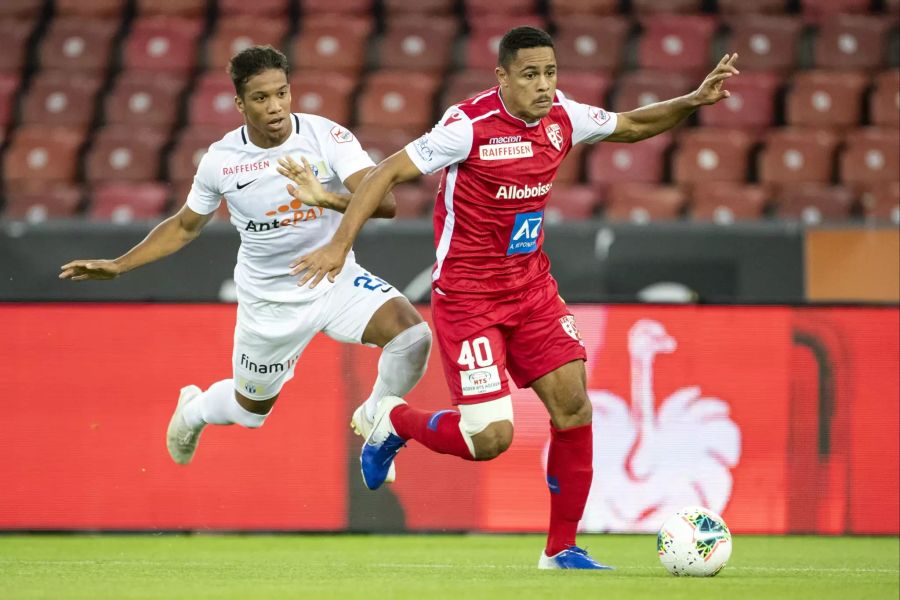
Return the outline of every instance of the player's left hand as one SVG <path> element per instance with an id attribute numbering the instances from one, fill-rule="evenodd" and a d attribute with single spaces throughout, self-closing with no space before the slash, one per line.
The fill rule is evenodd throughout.
<path id="1" fill-rule="evenodd" d="M 293 270 L 289 271 L 292 275 L 303 274 L 298 281 L 297 285 L 303 287 L 308 281 L 311 288 L 315 288 L 322 279 L 327 276 L 329 281 L 333 282 L 342 269 L 348 252 L 344 247 L 332 240 L 324 246 L 290 263 Z"/>
<path id="2" fill-rule="evenodd" d="M 329 208 L 327 201 L 327 193 L 315 175 L 310 164 L 305 157 L 301 157 L 302 165 L 297 163 L 291 156 L 287 155 L 278 159 L 277 172 L 293 181 L 297 185 L 287 184 L 286 188 L 292 197 L 309 206 L 318 206 Z"/>
<path id="3" fill-rule="evenodd" d="M 723 99 L 730 97 L 730 91 L 722 89 L 723 83 L 729 78 L 740 73 L 738 69 L 734 66 L 738 57 L 737 53 L 732 54 L 725 54 L 714 70 L 710 72 L 693 95 L 699 105 L 709 105 L 714 104 Z"/>

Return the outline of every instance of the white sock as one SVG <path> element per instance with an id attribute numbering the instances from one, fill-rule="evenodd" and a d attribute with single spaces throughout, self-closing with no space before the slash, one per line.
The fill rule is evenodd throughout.
<path id="1" fill-rule="evenodd" d="M 257 428 L 261 426 L 268 415 L 260 415 L 246 410 L 236 401 L 233 379 L 226 379 L 215 383 L 185 406 L 183 414 L 186 423 L 191 427 L 198 427 L 202 424 L 211 424 L 220 425 L 239 424 L 249 428 Z"/>
<path id="2" fill-rule="evenodd" d="M 389 395 L 403 397 L 417 384 L 424 374 L 427 364 L 432 342 L 432 336 L 428 323 L 422 322 L 403 331 L 384 346 L 378 365 L 378 375 L 371 394 L 365 403 L 365 410 L 368 419 L 373 419 L 380 399 Z"/>

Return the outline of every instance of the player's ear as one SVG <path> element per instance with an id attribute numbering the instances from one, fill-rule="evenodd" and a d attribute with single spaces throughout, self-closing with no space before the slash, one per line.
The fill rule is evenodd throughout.
<path id="1" fill-rule="evenodd" d="M 239 95 L 234 96 L 234 102 L 237 109 L 240 113 L 244 114 L 244 105 L 243 101 Z"/>
<path id="2" fill-rule="evenodd" d="M 497 77 L 498 81 L 502 87 L 508 87 L 508 74 L 503 66 L 497 66 L 495 69 L 495 73 Z"/>

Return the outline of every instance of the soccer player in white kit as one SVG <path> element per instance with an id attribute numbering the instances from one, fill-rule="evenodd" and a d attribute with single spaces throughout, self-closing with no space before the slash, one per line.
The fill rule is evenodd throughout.
<path id="1" fill-rule="evenodd" d="M 233 376 L 214 383 L 204 391 L 192 384 L 182 388 L 167 434 L 167 447 L 176 464 L 190 463 L 205 425 L 236 424 L 256 429 L 262 425 L 308 343 L 320 331 L 336 340 L 382 347 L 378 375 L 370 397 L 354 412 L 351 425 L 363 438 L 369 434 L 379 399 L 390 395 L 405 396 L 423 376 L 431 346 L 431 330 L 405 297 L 390 284 L 359 266 L 351 253 L 341 276 L 315 289 L 298 285 L 290 263 L 330 241 L 353 192 L 374 164 L 350 131 L 327 119 L 314 115 L 292 113 L 287 58 L 272 47 L 254 46 L 234 55 L 228 68 L 236 89 L 235 103 L 246 123 L 212 144 L 200 163 L 187 201 L 178 213 L 160 223 L 144 240 L 115 260 L 76 260 L 61 267 L 60 279 L 110 279 L 175 252 L 195 238 L 210 220 L 224 197 L 241 242 L 234 274 L 239 304 L 233 346 Z M 392 217 L 395 209 L 393 197 L 387 194 L 373 216 Z M 288 183 L 287 173 L 303 180 L 303 190 Z"/>

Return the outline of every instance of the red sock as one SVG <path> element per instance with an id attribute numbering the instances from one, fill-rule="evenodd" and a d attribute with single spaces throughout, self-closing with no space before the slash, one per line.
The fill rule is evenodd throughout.
<path id="1" fill-rule="evenodd" d="M 577 526 L 583 514 L 593 476 L 592 462 L 593 440 L 591 424 L 560 430 L 554 428 L 551 423 L 551 441 L 549 449 L 547 472 L 547 480 L 551 495 L 551 510 L 547 544 L 545 552 L 547 556 L 553 556 L 568 547 L 575 545 Z"/>
<path id="2" fill-rule="evenodd" d="M 432 413 L 400 404 L 390 414 L 391 421 L 398 435 L 405 439 L 413 439 L 435 452 L 457 456 L 467 460 L 474 460 L 459 428 L 460 416 L 459 412 L 450 410 L 444 410 Z"/>

